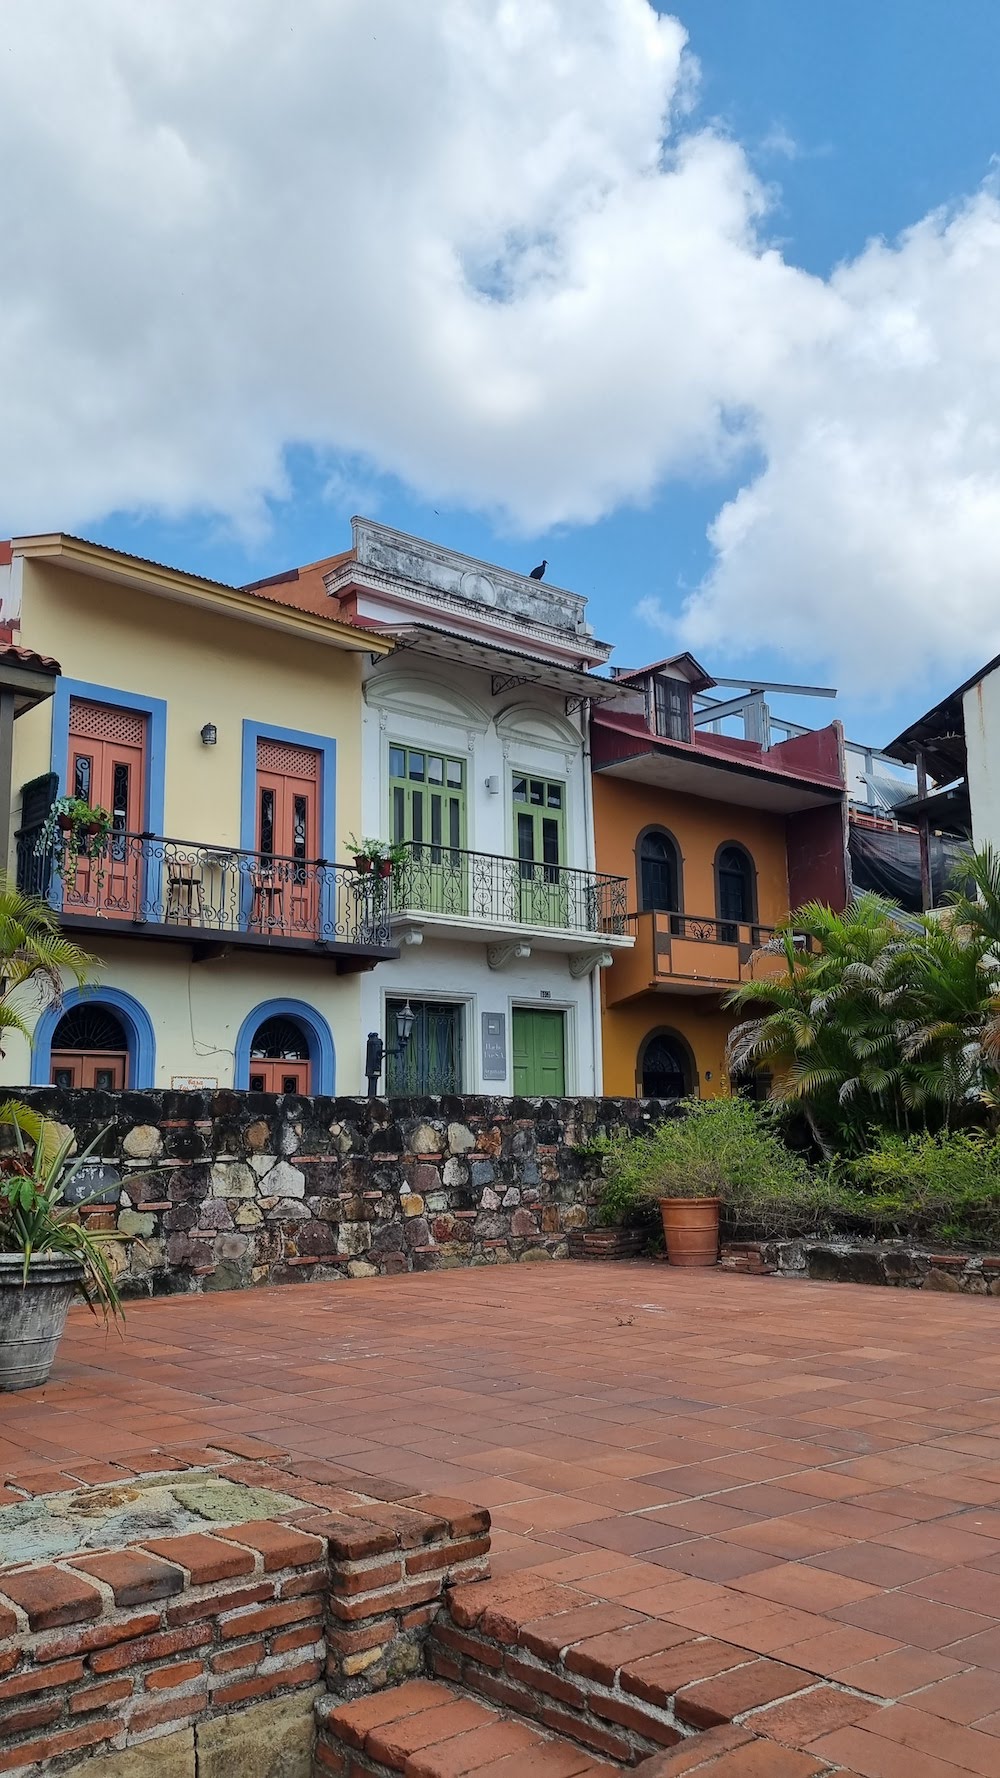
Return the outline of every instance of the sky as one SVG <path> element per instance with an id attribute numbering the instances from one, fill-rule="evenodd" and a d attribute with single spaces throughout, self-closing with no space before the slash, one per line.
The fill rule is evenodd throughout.
<path id="1" fill-rule="evenodd" d="M 592 624 L 630 666 L 686 646 L 721 678 L 743 673 L 839 687 L 838 704 L 799 700 L 783 711 L 818 724 L 835 709 L 854 738 L 879 745 L 1000 648 L 1000 5 L 987 0 L 692 0 L 657 6 L 637 0 L 302 0 L 282 10 L 265 0 L 105 0 L 96 12 L 71 0 L 6 0 L 0 23 L 0 207 L 6 257 L 0 288 L 0 536 L 61 527 L 237 584 L 346 547 L 352 511 L 516 569 L 549 558 L 548 579 L 588 596 Z"/>

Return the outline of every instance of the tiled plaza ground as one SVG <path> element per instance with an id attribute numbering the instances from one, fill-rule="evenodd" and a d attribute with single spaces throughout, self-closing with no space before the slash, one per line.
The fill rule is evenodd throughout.
<path id="1" fill-rule="evenodd" d="M 879 1711 L 848 1696 L 824 1726 L 789 1705 L 786 1741 L 869 1778 L 956 1778 L 957 1773 L 1000 1775 L 1000 1301 L 684 1272 L 641 1264 L 480 1269 L 133 1304 L 124 1343 L 76 1311 L 47 1390 L 0 1398 L 0 1477 L 40 1490 L 114 1478 L 158 1448 L 192 1450 L 217 1440 L 332 1460 L 345 1471 L 383 1476 L 488 1505 L 494 1516 L 494 1573 L 529 1572 L 576 1583 L 592 1597 L 676 1623 L 893 1702 Z"/>

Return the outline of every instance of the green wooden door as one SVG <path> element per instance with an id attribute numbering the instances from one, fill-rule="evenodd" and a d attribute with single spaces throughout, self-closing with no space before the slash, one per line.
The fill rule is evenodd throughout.
<path id="1" fill-rule="evenodd" d="M 391 745 L 389 752 L 390 803 L 390 831 L 394 843 L 410 842 L 405 863 L 396 870 L 393 888 L 394 906 L 429 912 L 464 914 L 468 912 L 468 861 L 466 852 L 466 761 L 422 749 Z"/>
<path id="2" fill-rule="evenodd" d="M 568 923 L 568 883 L 565 868 L 565 784 L 515 773 L 512 786 L 516 854 L 519 880 L 519 917 L 521 922 L 561 928 Z"/>
<path id="3" fill-rule="evenodd" d="M 512 1017 L 513 1085 L 515 1095 L 529 1097 L 560 1097 L 565 1095 L 565 1022 L 563 1012 L 514 1007 Z"/>

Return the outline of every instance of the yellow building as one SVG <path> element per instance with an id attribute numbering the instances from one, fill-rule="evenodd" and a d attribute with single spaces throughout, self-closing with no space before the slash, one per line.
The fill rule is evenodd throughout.
<path id="1" fill-rule="evenodd" d="M 788 738 L 772 743 L 770 717 L 759 694 L 717 705 L 704 696 L 715 681 L 687 654 L 632 673 L 617 673 L 622 696 L 596 710 L 592 722 L 593 791 L 597 868 L 627 876 L 633 950 L 616 954 L 603 976 L 604 1092 L 657 1097 L 712 1096 L 727 1089 L 725 1044 L 734 1020 L 723 1001 L 735 985 L 779 964 L 754 954 L 791 910 L 814 898 L 842 908 L 846 899 L 846 811 L 843 742 L 839 723 L 811 731 L 784 725 Z M 719 732 L 734 704 L 749 718 L 750 737 Z"/>
<path id="2" fill-rule="evenodd" d="M 358 974 L 394 952 L 389 942 L 385 887 L 341 865 L 347 835 L 360 826 L 361 658 L 389 653 L 393 643 L 315 608 L 224 585 L 63 535 L 18 538 L 0 556 L 0 620 L 19 643 L 62 662 L 54 698 L 22 714 L 14 731 L 11 865 L 23 887 L 45 893 L 60 910 L 63 928 L 103 963 L 93 990 L 69 993 L 60 1011 L 27 1008 L 34 1043 L 12 1038 L 0 1065 L 4 1085 L 57 1081 L 66 1086 L 182 1087 L 192 1083 L 273 1091 L 356 1092 L 363 1086 Z M 106 839 L 60 824 L 49 811 L 65 795 L 106 810 L 112 827 Z"/>

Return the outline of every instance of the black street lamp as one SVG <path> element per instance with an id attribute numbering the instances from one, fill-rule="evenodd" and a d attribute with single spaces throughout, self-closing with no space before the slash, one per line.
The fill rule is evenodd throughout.
<path id="1" fill-rule="evenodd" d="M 378 1032 L 370 1032 L 367 1039 L 365 1071 L 368 1084 L 368 1098 L 377 1097 L 378 1082 L 383 1070 L 385 1055 L 399 1056 L 404 1054 L 410 1040 L 416 1017 L 407 999 L 396 1014 L 396 1025 L 397 1045 L 387 1048 Z"/>

